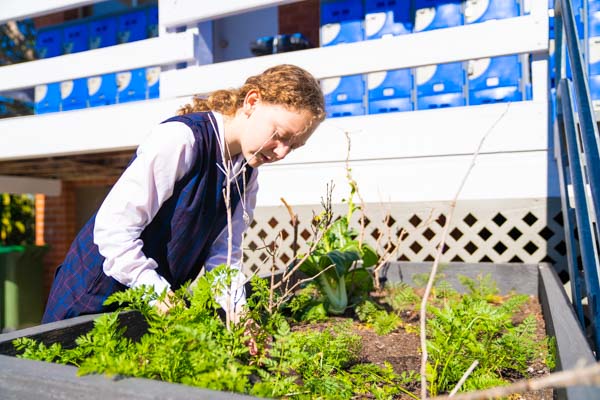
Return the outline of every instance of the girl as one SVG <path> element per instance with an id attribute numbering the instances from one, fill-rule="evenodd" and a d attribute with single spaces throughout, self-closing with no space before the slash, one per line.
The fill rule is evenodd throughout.
<path id="1" fill-rule="evenodd" d="M 293 150 L 305 144 L 324 117 L 324 100 L 318 81 L 306 71 L 293 65 L 278 65 L 248 79 L 238 90 L 219 90 L 204 98 L 194 98 L 193 102 L 180 109 L 178 115 L 155 127 L 107 196 L 99 210 L 82 229 L 71 246 L 62 265 L 58 267 L 44 314 L 43 323 L 74 317 L 78 315 L 112 311 L 102 303 L 111 293 L 142 285 L 151 285 L 156 293 L 171 293 L 186 282 L 195 279 L 203 266 L 209 271 L 219 264 L 227 263 L 239 271 L 242 258 L 242 236 L 252 217 L 257 191 L 257 167 L 283 159 Z M 236 317 L 245 302 L 242 282 L 246 279 L 240 271 L 232 284 L 232 290 L 216 297 L 219 304 Z M 155 305 L 165 313 L 171 305 L 167 295 L 164 301 Z"/>

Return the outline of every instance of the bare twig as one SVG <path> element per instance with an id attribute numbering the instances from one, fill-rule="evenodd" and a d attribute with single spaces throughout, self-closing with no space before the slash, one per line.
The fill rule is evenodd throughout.
<path id="1" fill-rule="evenodd" d="M 547 388 L 560 388 L 581 385 L 589 385 L 600 386 L 600 362 L 592 365 L 554 373 L 543 377 L 526 380 L 522 380 L 506 386 L 501 386 L 479 391 L 459 394 L 453 397 L 449 396 L 440 396 L 432 398 L 431 400 L 475 400 L 497 398 L 502 398 L 517 393 L 522 393 L 530 391 L 535 391 Z"/>
<path id="2" fill-rule="evenodd" d="M 477 366 L 479 364 L 478 360 L 475 360 L 463 375 L 459 381 L 452 390 L 449 394 L 449 397 L 453 397 L 460 389 L 466 380 Z"/>
<path id="3" fill-rule="evenodd" d="M 511 103 L 508 103 L 506 108 L 483 136 L 481 139 L 477 148 L 473 155 L 471 162 L 461 182 L 451 203 L 447 218 L 442 231 L 440 242 L 437 248 L 436 254 L 428 281 L 421 304 L 420 315 L 420 340 L 422 353 L 420 373 L 421 375 L 421 396 L 422 400 L 427 399 L 427 385 L 426 366 L 428 357 L 426 337 L 426 326 L 427 302 L 432 289 L 438 268 L 440 259 L 442 255 L 449 228 L 456 206 L 458 198 L 471 172 L 475 165 L 478 156 L 485 141 L 494 129 L 497 124 L 502 120 L 508 111 Z"/>

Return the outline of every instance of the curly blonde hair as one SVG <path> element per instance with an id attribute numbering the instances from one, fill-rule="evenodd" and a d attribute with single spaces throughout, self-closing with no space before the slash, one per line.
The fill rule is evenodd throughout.
<path id="1" fill-rule="evenodd" d="M 191 104 L 187 104 L 179 109 L 177 114 L 182 115 L 195 112 L 210 111 L 216 111 L 227 116 L 234 116 L 237 110 L 242 107 L 246 94 L 253 89 L 258 91 L 263 101 L 271 104 L 284 106 L 292 110 L 308 110 L 313 116 L 314 120 L 321 122 L 325 118 L 324 99 L 319 82 L 307 71 L 294 65 L 284 64 L 269 68 L 262 73 L 248 78 L 242 87 L 236 89 L 218 90 L 206 96 L 195 96 Z"/>

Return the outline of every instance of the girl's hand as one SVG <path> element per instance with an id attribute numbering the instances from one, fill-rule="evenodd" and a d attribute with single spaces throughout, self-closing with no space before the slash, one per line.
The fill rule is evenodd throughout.
<path id="1" fill-rule="evenodd" d="M 249 350 L 249 354 L 252 356 L 258 355 L 258 348 L 256 340 L 256 337 L 260 331 L 260 327 L 253 319 L 249 318 L 244 324 L 244 335 L 250 337 L 245 343 Z"/>
<path id="2" fill-rule="evenodd" d="M 164 315 L 166 315 L 175 304 L 175 295 L 172 291 L 168 291 L 165 297 L 161 300 L 157 300 L 155 306 L 159 314 Z"/>

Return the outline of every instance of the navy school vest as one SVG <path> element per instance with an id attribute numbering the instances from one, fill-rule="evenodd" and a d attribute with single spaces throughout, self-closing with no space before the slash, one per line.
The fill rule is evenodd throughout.
<path id="1" fill-rule="evenodd" d="M 212 113 L 194 113 L 167 119 L 164 123 L 175 121 L 184 123 L 190 127 L 195 137 L 194 151 L 197 155 L 190 171 L 175 184 L 172 196 L 162 205 L 157 214 L 141 234 L 144 254 L 158 263 L 157 272 L 169 282 L 173 290 L 177 290 L 182 284 L 195 278 L 204 264 L 212 244 L 227 223 L 223 189 L 226 183 L 224 174 L 217 165 L 222 165 L 221 150 L 210 118 L 217 127 Z M 79 233 L 71 246 L 63 263 L 58 269 L 51 289 L 42 323 L 74 317 L 80 315 L 110 311 L 115 308 L 103 306 L 105 299 L 114 292 L 127 289 L 124 285 L 104 274 L 102 267 L 105 258 L 99 253 L 98 248 L 93 242 L 93 234 L 95 213 Z M 232 211 L 238 205 L 240 196 L 233 183 L 231 193 Z M 246 183 L 250 180 L 253 169 L 246 167 Z M 238 187 L 243 187 L 241 182 L 244 177 L 240 173 Z"/>

